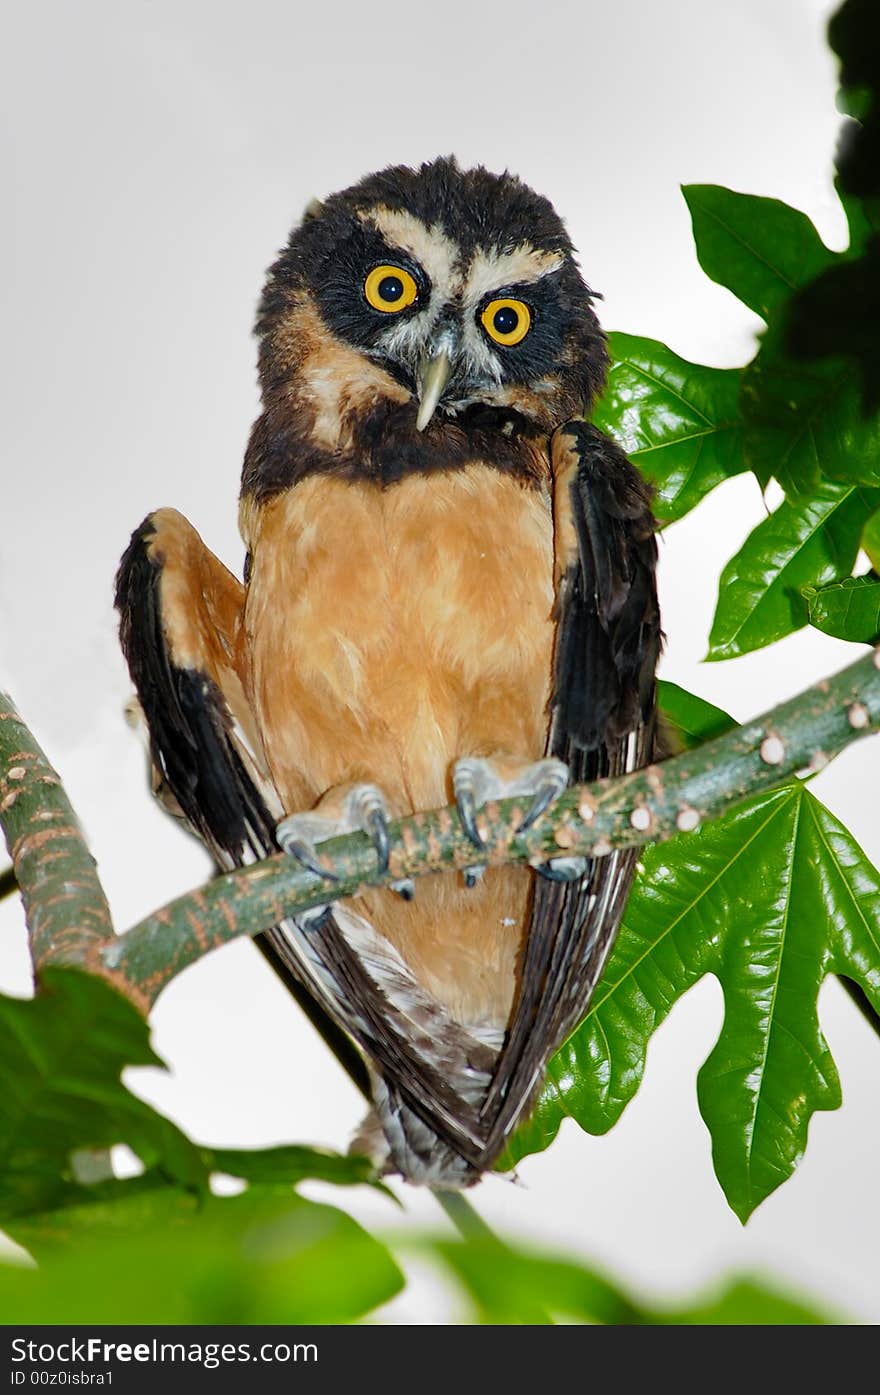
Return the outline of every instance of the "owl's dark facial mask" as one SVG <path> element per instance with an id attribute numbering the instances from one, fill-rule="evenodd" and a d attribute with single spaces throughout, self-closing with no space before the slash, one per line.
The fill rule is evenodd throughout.
<path id="1" fill-rule="evenodd" d="M 259 332 L 271 336 L 293 297 L 307 293 L 329 334 L 375 363 L 422 404 L 425 400 L 425 367 L 445 355 L 439 394 L 431 413 L 454 416 L 475 407 L 502 407 L 531 398 L 533 421 L 544 424 L 556 414 L 581 410 L 593 397 L 605 371 L 604 342 L 591 306 L 593 295 L 578 271 L 564 227 L 550 204 L 511 176 L 492 176 L 484 170 L 461 172 L 450 162 L 438 161 L 417 173 L 401 168 L 385 171 L 311 209 L 273 269 L 261 309 Z"/>

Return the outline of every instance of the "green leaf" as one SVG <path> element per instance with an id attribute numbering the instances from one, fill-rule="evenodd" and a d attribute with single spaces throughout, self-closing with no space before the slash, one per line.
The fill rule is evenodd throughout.
<path id="1" fill-rule="evenodd" d="M 803 594 L 804 586 L 819 586 L 835 580 L 849 572 L 855 560 L 866 516 L 876 509 L 880 492 L 824 483 L 814 497 L 795 504 L 787 501 L 754 529 L 738 553 L 726 565 L 720 579 L 718 602 L 710 636 L 708 660 L 731 658 L 759 648 L 807 624 L 810 615 Z"/>
<path id="2" fill-rule="evenodd" d="M 748 468 L 744 458 L 738 404 L 741 370 L 711 368 L 689 363 L 655 340 L 617 333 L 610 335 L 612 363 L 606 390 L 592 416 L 595 425 L 614 436 L 656 490 L 653 511 L 662 522 L 680 519 L 723 480 Z"/>
<path id="3" fill-rule="evenodd" d="M 842 186 L 839 177 L 835 181 L 835 188 L 844 210 L 847 221 L 849 236 L 849 246 L 841 256 L 848 260 L 857 259 L 864 252 L 866 245 L 873 236 L 880 232 L 880 201 L 864 199 L 848 193 Z"/>
<path id="4" fill-rule="evenodd" d="M 823 478 L 877 486 L 880 482 L 880 418 L 862 412 L 860 368 L 856 362 L 833 358 L 797 362 L 787 356 L 781 344 L 782 334 L 774 325 L 762 341 L 760 352 L 743 372 L 741 402 L 744 425 L 744 460 L 762 482 L 774 476 L 792 500 L 819 492 Z"/>
<path id="5" fill-rule="evenodd" d="M 861 541 L 861 545 L 868 557 L 874 570 L 880 573 L 880 510 L 871 516 L 864 528 Z"/>
<path id="6" fill-rule="evenodd" d="M 0 1218 L 51 1205 L 77 1194 L 78 1182 L 71 1157 L 79 1151 L 104 1149 L 126 1142 L 148 1167 L 159 1167 L 185 1186 L 204 1187 L 208 1177 L 198 1151 L 173 1123 L 132 1094 L 121 1082 L 121 1072 L 127 1065 L 163 1065 L 150 1046 L 147 1026 L 135 1007 L 100 979 L 73 969 L 50 969 L 43 974 L 41 994 L 29 1000 L 0 997 Z"/>
<path id="7" fill-rule="evenodd" d="M 599 1271 L 570 1260 L 504 1244 L 488 1238 L 462 1242 L 437 1239 L 424 1247 L 432 1258 L 437 1257 L 471 1296 L 481 1322 L 492 1324 L 545 1324 L 555 1318 L 566 1317 L 583 1322 L 607 1324 L 637 1324 L 646 1320 L 641 1308 L 619 1287 Z"/>
<path id="8" fill-rule="evenodd" d="M 742 194 L 714 185 L 688 185 L 682 191 L 690 211 L 698 259 L 707 276 L 728 289 L 767 322 L 795 290 L 810 281 L 834 260 L 834 254 L 825 247 L 807 215 L 775 199 Z"/>
<path id="9" fill-rule="evenodd" d="M 819 1028 L 816 999 L 831 954 L 826 928 L 815 908 L 823 902 L 809 860 L 813 848 L 807 794 L 789 790 L 775 806 L 763 834 L 751 851 L 748 882 L 740 883 L 742 934 L 725 936 L 719 973 L 725 992 L 725 1017 L 721 1035 L 698 1077 L 699 1107 L 712 1136 L 714 1169 L 734 1211 L 743 1222 L 765 1197 L 786 1179 L 804 1154 L 809 1118 L 815 1110 L 837 1109 L 842 1101 L 834 1061 Z M 774 888 L 775 896 L 768 900 L 760 884 Z"/>
<path id="10" fill-rule="evenodd" d="M 716 974 L 724 990 L 725 1014 L 721 1035 L 698 1079 L 700 1107 L 712 1135 L 714 1168 L 731 1207 L 743 1221 L 793 1171 L 803 1153 L 811 1114 L 839 1106 L 840 1090 L 834 1063 L 818 1025 L 816 1001 L 821 982 L 830 971 L 858 981 L 874 1006 L 880 1008 L 880 877 L 851 836 L 805 787 L 795 782 L 754 798 L 696 833 L 647 849 L 618 940 L 584 1023 L 553 1059 L 536 1118 L 518 1132 L 508 1156 L 511 1161 L 546 1146 L 562 1119 L 571 1116 L 590 1133 L 602 1134 L 614 1124 L 642 1081 L 649 1038 L 681 995 L 705 973 Z"/>
<path id="11" fill-rule="evenodd" d="M 430 1256 L 439 1258 L 470 1294 L 480 1318 L 485 1323 L 538 1323 L 552 1318 L 596 1324 L 630 1325 L 753 1324 L 819 1324 L 831 1321 L 811 1305 L 761 1281 L 744 1278 L 731 1280 L 697 1297 L 686 1306 L 650 1304 L 632 1294 L 599 1270 L 567 1259 L 486 1240 L 464 1243 L 437 1239 L 427 1247 Z"/>
<path id="12" fill-rule="evenodd" d="M 810 624 L 828 634 L 842 639 L 864 643 L 874 643 L 880 634 L 880 578 L 874 575 L 847 578 L 820 589 L 805 587 L 803 593 L 808 605 Z"/>
<path id="13" fill-rule="evenodd" d="M 284 1187 L 258 1185 L 235 1197 L 197 1197 L 169 1187 L 135 1196 L 19 1220 L 8 1227 L 12 1237 L 39 1259 L 38 1271 L 0 1264 L 0 1308 L 7 1323 L 149 1323 L 294 1324 L 351 1322 L 393 1296 L 402 1286 L 402 1275 L 385 1247 L 338 1209 L 309 1202 Z"/>
<path id="14" fill-rule="evenodd" d="M 683 1325 L 792 1325 L 839 1324 L 848 1322 L 846 1318 L 825 1313 L 809 1302 L 758 1279 L 744 1277 L 735 1279 L 695 1300 L 692 1306 L 677 1310 L 668 1310 L 663 1320 L 668 1324 Z"/>
<path id="15" fill-rule="evenodd" d="M 776 200 L 741 194 L 715 186 L 686 186 L 699 262 L 710 278 L 725 286 L 767 322 L 768 330 L 752 363 L 742 370 L 740 404 L 742 460 L 764 486 L 774 476 L 792 499 L 817 492 L 824 478 L 880 486 L 880 421 L 861 412 L 861 371 L 858 361 L 834 358 L 808 362 L 791 358 L 785 348 L 791 332 L 788 324 L 793 295 L 815 283 L 823 273 L 835 274 L 850 264 L 871 231 L 867 211 L 850 198 L 845 205 L 851 231 L 851 247 L 840 255 L 827 250 L 807 215 Z"/>
<path id="16" fill-rule="evenodd" d="M 660 679 L 657 684 L 657 700 L 664 726 L 674 734 L 677 750 L 691 749 L 732 729 L 737 725 L 734 719 L 721 709 L 674 683 Z"/>
<path id="17" fill-rule="evenodd" d="M 222 1172 L 250 1181 L 295 1184 L 308 1178 L 343 1185 L 369 1184 L 391 1196 L 367 1158 L 297 1145 L 258 1150 L 205 1148 L 192 1144 L 176 1126 L 127 1090 L 119 1076 L 126 1065 L 162 1065 L 150 1046 L 147 1025 L 135 1008 L 100 979 L 72 969 L 51 969 L 43 976 L 44 990 L 33 1000 L 0 997 L 0 1219 L 7 1220 L 66 1207 L 90 1207 L 167 1187 L 170 1180 L 204 1191 L 210 1172 Z M 125 1181 L 88 1179 L 83 1163 L 117 1143 L 127 1143 L 145 1164 L 146 1175 Z"/>
<path id="18" fill-rule="evenodd" d="M 205 1165 L 211 1172 L 219 1172 L 252 1182 L 294 1185 L 304 1180 L 317 1180 L 343 1186 L 370 1185 L 382 1191 L 396 1201 L 396 1197 L 377 1179 L 375 1166 L 369 1158 L 355 1154 L 343 1155 L 327 1150 L 299 1145 L 284 1145 L 265 1149 L 199 1149 Z"/>

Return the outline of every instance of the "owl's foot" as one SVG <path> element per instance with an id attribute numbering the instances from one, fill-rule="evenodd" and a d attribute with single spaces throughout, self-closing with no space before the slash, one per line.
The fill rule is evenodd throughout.
<path id="1" fill-rule="evenodd" d="M 529 763 L 507 757 L 491 759 L 471 757 L 457 760 L 453 773 L 453 788 L 460 820 L 465 833 L 478 851 L 484 852 L 487 847 L 477 824 L 476 812 L 490 801 L 520 797 L 529 801 L 519 829 L 528 829 L 555 801 L 569 783 L 569 770 L 563 761 L 551 758 Z M 579 857 L 552 858 L 534 869 L 549 880 L 566 881 L 577 879 L 586 872 L 586 860 Z M 473 887 L 485 869 L 484 863 L 465 868 L 465 884 Z"/>
<path id="2" fill-rule="evenodd" d="M 360 830 L 370 837 L 376 852 L 379 875 L 388 871 L 390 852 L 389 813 L 385 796 L 377 786 L 364 783 L 329 792 L 312 811 L 288 816 L 277 825 L 276 836 L 280 846 L 311 872 L 332 884 L 340 879 L 318 861 L 317 849 L 319 845 L 333 838 Z M 391 887 L 407 901 L 413 898 L 415 890 L 413 880 L 406 878 L 390 883 Z"/>

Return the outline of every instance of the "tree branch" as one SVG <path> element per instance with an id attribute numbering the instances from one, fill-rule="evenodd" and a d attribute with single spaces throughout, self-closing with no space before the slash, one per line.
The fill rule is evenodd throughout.
<path id="1" fill-rule="evenodd" d="M 244 934 L 256 935 L 296 912 L 323 902 L 326 884 L 283 854 L 217 879 L 151 915 L 117 938 L 95 867 L 59 779 L 8 698 L 0 692 L 0 817 L 13 865 L 2 881 L 18 885 L 24 904 L 35 976 L 48 964 L 68 964 L 103 976 L 147 1014 L 162 988 L 186 966 L 220 944 Z M 477 817 L 488 850 L 480 859 L 491 864 L 540 861 L 553 854 L 603 856 L 611 850 L 695 831 L 702 820 L 718 816 L 748 796 L 805 770 L 816 771 L 849 742 L 880 728 L 880 648 L 829 680 L 822 682 L 764 716 L 690 752 L 628 776 L 573 788 L 524 837 L 517 832 L 525 810 L 517 799 L 488 805 Z M 392 827 L 393 850 L 387 876 L 377 876 L 376 853 L 365 835 L 351 835 L 322 845 L 319 861 L 336 875 L 335 896 L 350 895 L 361 886 L 470 864 L 475 856 L 452 807 L 406 818 Z M 436 1198 L 463 1237 L 493 1235 L 465 1197 L 438 1189 Z M 343 1052 L 330 1040 L 328 1044 L 358 1087 L 365 1089 L 363 1064 L 354 1049 Z"/>
<path id="2" fill-rule="evenodd" d="M 146 1010 L 177 973 L 211 950 L 243 934 L 256 935 L 296 913 L 328 900 L 328 884 L 282 853 L 221 877 L 165 906 L 119 937 L 113 937 L 94 867 L 82 843 L 56 777 L 16 716 L 14 741 L 4 736 L 5 699 L 0 698 L 0 809 L 31 927 L 31 947 L 37 972 L 48 963 L 75 964 L 106 977 Z M 488 804 L 477 819 L 488 848 L 479 861 L 493 865 L 540 862 L 554 855 L 606 856 L 613 848 L 653 842 L 696 830 L 703 820 L 718 816 L 747 797 L 799 773 L 816 771 L 847 744 L 880 728 L 880 648 L 761 717 L 682 755 L 632 774 L 570 789 L 525 835 L 517 832 L 525 811 L 520 799 Z M 353 895 L 360 887 L 470 865 L 475 855 L 452 807 L 412 815 L 391 826 L 392 852 L 387 876 L 378 876 L 375 850 L 365 834 L 353 834 L 321 844 L 319 862 L 335 875 L 333 899 Z M 61 800 L 66 811 L 52 855 L 69 860 L 80 879 L 60 904 L 56 863 L 41 871 L 37 864 L 45 845 L 33 845 L 34 833 L 62 821 Z"/>
<path id="3" fill-rule="evenodd" d="M 110 912 L 92 859 L 59 778 L 8 697 L 0 693 L 0 819 L 12 863 L 12 874 L 20 891 L 25 910 L 32 961 L 37 972 L 43 963 L 79 963 L 113 934 Z"/>

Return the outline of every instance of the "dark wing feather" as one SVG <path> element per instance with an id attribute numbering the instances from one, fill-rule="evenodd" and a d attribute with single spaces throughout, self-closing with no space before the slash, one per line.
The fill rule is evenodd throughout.
<path id="1" fill-rule="evenodd" d="M 562 578 L 557 603 L 557 629 L 548 753 L 567 762 L 575 783 L 616 775 L 650 761 L 653 745 L 655 668 L 662 640 L 655 585 L 656 543 L 647 487 L 621 450 L 595 427 L 574 421 L 555 434 L 554 459 L 567 476 L 569 520 L 556 519 L 557 531 L 568 521 L 577 544 Z M 589 861 L 585 876 L 570 884 L 537 879 L 521 968 L 518 999 L 483 1111 L 490 1125 L 486 1159 L 496 1155 L 541 1083 L 548 1058 L 583 1017 L 617 931 L 637 860 L 637 850 L 624 850 Z"/>
<path id="2" fill-rule="evenodd" d="M 158 534 L 151 516 L 135 531 L 117 572 L 115 603 L 120 615 L 120 639 L 147 726 L 152 761 L 163 786 L 170 792 L 189 826 L 206 844 L 219 865 L 240 864 L 246 849 L 255 857 L 262 857 L 267 847 L 274 848 L 273 822 L 265 801 L 246 768 L 241 749 L 234 740 L 232 720 L 218 682 L 207 671 L 173 664 L 163 622 L 160 583 L 163 562 L 151 546 Z"/>
<path id="3" fill-rule="evenodd" d="M 188 824 L 207 845 L 221 869 L 227 870 L 278 852 L 271 790 L 259 788 L 255 770 L 236 731 L 224 690 L 224 676 L 206 641 L 203 666 L 176 665 L 168 638 L 168 616 L 163 614 L 161 573 L 172 539 L 157 538 L 157 521 L 151 516 L 135 533 L 118 569 L 116 596 L 122 645 L 148 727 L 152 759 L 166 792 L 170 792 Z M 373 976 L 332 911 L 306 924 L 288 920 L 255 940 L 319 1030 L 365 1087 L 368 1079 L 363 1061 L 351 1047 L 352 1037 L 394 1083 L 397 1095 L 452 1150 L 471 1164 L 480 1156 L 484 1131 L 475 1105 L 436 1068 L 446 1042 L 450 1074 L 488 1083 L 487 1055 L 478 1042 L 470 1042 L 416 984 L 407 981 L 403 964 L 389 963 Z M 194 618 L 211 628 L 217 621 L 207 610 L 203 617 L 189 616 L 191 634 Z M 386 989 L 394 982 L 398 1000 Z"/>

